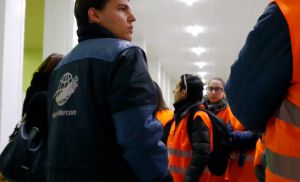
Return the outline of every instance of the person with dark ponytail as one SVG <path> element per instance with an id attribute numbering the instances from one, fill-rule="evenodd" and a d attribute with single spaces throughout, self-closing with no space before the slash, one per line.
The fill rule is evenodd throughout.
<path id="1" fill-rule="evenodd" d="M 166 144 L 169 133 L 171 126 L 172 123 L 174 119 L 173 120 L 174 111 L 168 108 L 166 103 L 163 97 L 162 92 L 159 86 L 156 82 L 154 82 L 157 92 L 157 108 L 155 114 L 156 117 L 158 121 L 160 121 L 163 127 L 163 132 L 162 141 Z"/>

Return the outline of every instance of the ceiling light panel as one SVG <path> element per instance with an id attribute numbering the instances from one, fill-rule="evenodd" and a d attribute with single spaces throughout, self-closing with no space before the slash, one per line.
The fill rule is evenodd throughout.
<path id="1" fill-rule="evenodd" d="M 179 0 L 182 2 L 186 3 L 187 6 L 191 6 L 196 2 L 200 0 Z"/>
<path id="2" fill-rule="evenodd" d="M 207 63 L 205 62 L 196 62 L 193 64 L 197 66 L 201 69 L 205 66 L 207 66 Z"/>
<path id="3" fill-rule="evenodd" d="M 186 26 L 185 29 L 186 32 L 191 34 L 196 37 L 198 34 L 204 32 L 204 27 L 202 26 L 196 25 L 192 25 L 190 26 Z"/>
<path id="4" fill-rule="evenodd" d="M 190 51 L 194 53 L 199 56 L 206 51 L 206 49 L 202 47 L 192 47 L 194 48 L 190 48 Z"/>
<path id="5" fill-rule="evenodd" d="M 203 79 L 208 73 L 209 72 L 198 72 L 197 74 Z"/>

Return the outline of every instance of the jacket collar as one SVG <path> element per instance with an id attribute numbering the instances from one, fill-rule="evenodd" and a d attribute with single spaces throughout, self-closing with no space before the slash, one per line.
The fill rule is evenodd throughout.
<path id="1" fill-rule="evenodd" d="M 189 112 L 192 109 L 199 106 L 201 103 L 200 101 L 196 101 L 182 100 L 184 101 L 180 101 L 176 103 L 174 103 L 174 107 L 175 109 L 174 114 L 174 118 L 176 122 L 177 123 L 181 121 Z"/>
<path id="2" fill-rule="evenodd" d="M 116 38 L 116 36 L 112 34 L 109 30 L 97 24 L 93 23 L 94 24 L 90 24 L 79 27 L 77 31 L 78 38 L 78 42 L 79 42 L 90 39 L 95 38 Z"/>

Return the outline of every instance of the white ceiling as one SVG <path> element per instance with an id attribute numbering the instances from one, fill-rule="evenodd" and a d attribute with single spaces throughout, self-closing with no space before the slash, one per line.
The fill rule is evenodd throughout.
<path id="1" fill-rule="evenodd" d="M 203 78 L 206 80 L 216 76 L 221 77 L 227 81 L 229 74 L 231 65 L 237 57 L 239 51 L 243 45 L 247 35 L 254 25 L 259 16 L 267 5 L 268 0 L 200 0 L 196 2 L 191 6 L 187 6 L 182 0 L 131 0 L 131 4 L 133 8 L 133 12 L 137 19 L 134 30 L 134 42 L 141 44 L 145 47 L 148 59 L 148 62 L 155 60 L 161 61 L 162 67 L 172 79 L 177 79 L 182 73 L 190 73 L 195 74 L 199 72 L 205 72 L 209 73 Z M 196 37 L 184 31 L 183 27 L 196 24 L 204 27 L 205 31 Z M 190 48 L 199 46 L 208 50 L 199 56 L 189 51 Z M 196 62 L 206 62 L 208 65 L 201 69 L 193 64 Z"/>

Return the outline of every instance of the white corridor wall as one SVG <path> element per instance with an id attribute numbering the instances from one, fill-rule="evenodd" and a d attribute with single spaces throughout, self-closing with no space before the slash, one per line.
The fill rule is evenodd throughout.
<path id="1" fill-rule="evenodd" d="M 13 130 L 16 123 L 20 121 L 21 117 L 22 99 L 22 79 L 23 67 L 24 33 L 25 4 L 26 1 L 21 0 L 1 0 L 0 3 L 0 60 L 0 152 L 8 142 L 8 137 Z"/>

